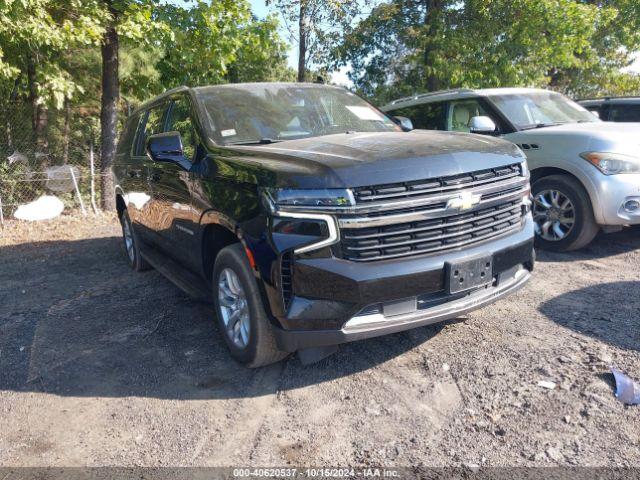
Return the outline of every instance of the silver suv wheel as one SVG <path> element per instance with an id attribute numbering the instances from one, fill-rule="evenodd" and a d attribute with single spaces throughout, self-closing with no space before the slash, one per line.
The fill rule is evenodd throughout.
<path id="1" fill-rule="evenodd" d="M 534 199 L 533 214 L 535 225 L 536 234 L 545 240 L 550 241 L 558 241 L 562 240 L 571 232 L 574 227 L 575 221 L 575 209 L 568 197 L 558 190 L 552 189 L 547 189 L 537 193 Z"/>

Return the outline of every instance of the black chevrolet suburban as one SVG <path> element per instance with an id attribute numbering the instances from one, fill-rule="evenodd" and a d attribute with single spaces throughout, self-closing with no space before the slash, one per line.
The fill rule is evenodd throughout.
<path id="1" fill-rule="evenodd" d="M 391 119 L 349 91 L 325 85 L 263 83 L 174 89 L 144 104 L 127 119 L 113 167 L 117 210 L 122 226 L 125 249 L 132 269 L 155 268 L 192 296 L 213 302 L 220 329 L 234 359 L 253 367 L 274 362 L 297 350 L 306 358 L 318 358 L 342 343 L 422 326 L 461 315 L 510 294 L 528 281 L 534 262 L 529 176 L 524 155 L 515 145 L 502 140 L 469 134 L 403 130 Z"/>

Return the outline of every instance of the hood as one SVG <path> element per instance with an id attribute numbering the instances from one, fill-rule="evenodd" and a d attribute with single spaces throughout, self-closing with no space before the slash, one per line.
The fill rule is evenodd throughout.
<path id="1" fill-rule="evenodd" d="M 246 147 L 233 147 L 235 162 L 246 162 L 269 170 L 276 184 L 268 186 L 307 188 L 343 188 L 400 182 L 451 175 L 516 163 L 523 160 L 521 153 L 512 143 L 490 137 L 459 133 L 415 130 L 410 132 L 349 133 L 278 142 L 273 144 Z M 247 157 L 237 157 L 241 152 Z"/>
<path id="2" fill-rule="evenodd" d="M 572 123 L 517 132 L 519 138 L 528 137 L 542 140 L 554 137 L 571 137 L 584 146 L 584 150 L 616 151 L 621 152 L 626 151 L 636 154 L 640 146 L 640 123 L 596 122 L 588 122 L 586 123 Z"/>

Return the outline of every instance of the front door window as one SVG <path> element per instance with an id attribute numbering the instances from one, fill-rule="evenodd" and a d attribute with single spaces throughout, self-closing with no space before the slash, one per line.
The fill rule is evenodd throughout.
<path id="1" fill-rule="evenodd" d="M 470 133 L 469 124 L 472 117 L 479 116 L 490 116 L 478 101 L 474 99 L 464 100 L 451 102 L 447 117 L 447 130 Z"/>

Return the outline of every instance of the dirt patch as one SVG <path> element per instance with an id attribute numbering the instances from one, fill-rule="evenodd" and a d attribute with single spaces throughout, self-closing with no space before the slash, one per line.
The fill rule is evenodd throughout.
<path id="1" fill-rule="evenodd" d="M 533 281 L 520 293 L 460 320 L 342 346 L 338 353 L 319 363 L 305 367 L 294 357 L 263 369 L 249 371 L 230 360 L 208 306 L 194 302 L 154 271 L 137 274 L 126 267 L 119 226 L 113 215 L 96 218 L 63 217 L 52 221 L 32 224 L 9 222 L 0 236 L 0 466 L 92 466 L 332 465 L 443 466 L 479 465 L 494 466 L 571 465 L 640 466 L 640 418 L 638 407 L 625 407 L 614 398 L 609 364 L 640 378 L 640 229 L 600 237 L 585 251 L 566 255 L 541 253 Z M 556 384 L 552 390 L 538 385 L 540 381 Z"/>

